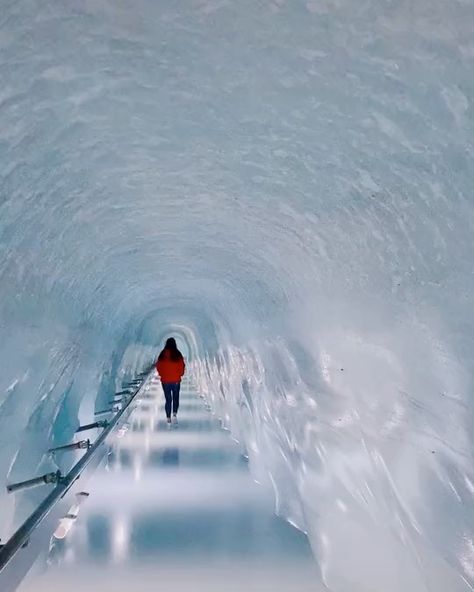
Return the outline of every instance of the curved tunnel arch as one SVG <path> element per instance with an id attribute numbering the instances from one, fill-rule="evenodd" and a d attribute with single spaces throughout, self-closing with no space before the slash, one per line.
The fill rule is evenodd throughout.
<path id="1" fill-rule="evenodd" d="M 472 580 L 471 536 L 473 323 L 472 239 L 474 224 L 472 193 L 472 7 L 466 2 L 381 3 L 369 0 L 356 7 L 351 2 L 185 2 L 174 5 L 141 0 L 134 3 L 84 2 L 77 5 L 51 0 L 40 13 L 33 1 L 0 2 L 0 314 L 2 371 L 0 381 L 1 482 L 54 468 L 44 454 L 53 439 L 67 438 L 129 373 L 141 368 L 171 330 L 188 350 L 199 387 L 248 449 L 256 476 L 273 481 L 281 512 L 308 532 L 329 584 L 338 590 L 344 572 L 364 589 L 387 586 L 373 560 L 406 576 L 398 589 L 464 589 L 460 579 Z M 1 494 L 0 537 L 19 521 L 22 509 Z M 439 573 L 427 573 L 423 567 L 440 561 Z M 406 549 L 407 539 L 420 558 L 419 564 Z"/>

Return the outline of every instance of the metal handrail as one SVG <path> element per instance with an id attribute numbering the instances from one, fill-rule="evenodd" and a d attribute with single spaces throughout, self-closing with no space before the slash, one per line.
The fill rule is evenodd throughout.
<path id="1" fill-rule="evenodd" d="M 32 533 L 40 524 L 49 513 L 54 506 L 68 491 L 91 461 L 98 449 L 115 427 L 125 412 L 129 409 L 135 398 L 145 383 L 152 370 L 152 367 L 144 375 L 140 383 L 130 397 L 126 402 L 121 410 L 117 412 L 87 451 L 81 458 L 64 477 L 60 477 L 56 486 L 37 508 L 25 521 L 10 538 L 0 549 L 0 574 L 20 549 L 26 545 Z"/>

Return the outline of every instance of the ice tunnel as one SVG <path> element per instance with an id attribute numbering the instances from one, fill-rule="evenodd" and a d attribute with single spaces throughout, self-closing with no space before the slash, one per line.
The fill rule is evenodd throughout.
<path id="1" fill-rule="evenodd" d="M 168 334 L 177 336 L 197 389 L 248 456 L 251 477 L 273 491 L 272 511 L 307 536 L 322 585 L 332 592 L 467 592 L 474 589 L 474 465 L 473 461 L 474 243 L 474 3 L 469 0 L 257 0 L 134 0 L 0 0 L 0 537 L 4 543 L 45 494 L 7 495 L 5 484 L 56 469 L 46 450 L 69 438 L 120 385 L 152 361 Z"/>

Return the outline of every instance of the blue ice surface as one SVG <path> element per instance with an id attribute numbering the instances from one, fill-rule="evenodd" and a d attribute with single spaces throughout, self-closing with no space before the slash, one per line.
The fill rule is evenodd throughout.
<path id="1" fill-rule="evenodd" d="M 0 0 L 0 480 L 2 485 L 70 465 L 68 454 L 55 459 L 45 453 L 51 446 L 70 441 L 78 424 L 88 422 L 122 384 L 151 360 L 169 333 L 178 337 L 202 392 L 248 457 L 252 476 L 274 492 L 275 512 L 308 533 L 318 568 L 327 586 L 336 592 L 469 591 L 474 586 L 473 363 L 473 189 L 474 5 L 468 0 L 375 1 L 325 0 L 205 0 L 112 2 L 108 0 L 60 1 Z M 0 537 L 5 541 L 45 493 L 41 490 L 12 497 L 0 488 Z"/>
<path id="2" fill-rule="evenodd" d="M 131 589 L 128 583 L 133 578 L 141 590 L 156 590 L 157 584 L 173 590 L 189 589 L 190 581 L 194 590 L 244 589 L 254 591 L 290 592 L 296 589 L 306 592 L 325 591 L 306 536 L 273 513 L 272 492 L 254 483 L 238 446 L 188 385 L 183 389 L 179 423 L 168 426 L 164 420 L 164 399 L 158 380 L 147 390 L 153 397 L 153 404 L 140 404 L 127 425 L 111 442 L 112 447 L 107 462 L 86 482 L 88 497 L 59 520 L 49 548 L 45 547 L 17 592 L 36 592 L 66 589 L 75 592 L 90 589 L 91 583 L 99 589 L 120 592 Z M 207 452 L 206 460 L 196 454 L 199 450 Z"/>

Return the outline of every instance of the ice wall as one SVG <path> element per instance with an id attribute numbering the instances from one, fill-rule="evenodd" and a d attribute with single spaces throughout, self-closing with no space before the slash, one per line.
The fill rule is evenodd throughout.
<path id="1" fill-rule="evenodd" d="M 0 483 L 30 475 L 51 466 L 44 454 L 51 441 L 65 440 L 121 377 L 146 361 L 154 346 L 171 330 L 182 337 L 194 359 L 197 380 L 247 449 L 256 478 L 273 482 L 278 511 L 309 533 L 325 582 L 335 592 L 468 591 L 474 581 L 472 423 L 473 328 L 473 186 L 474 6 L 471 1 L 249 1 L 56 0 L 0 0 L 0 429 Z M 35 499 L 11 499 L 0 493 L 0 538 L 5 538 Z"/>

